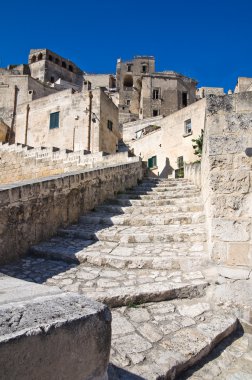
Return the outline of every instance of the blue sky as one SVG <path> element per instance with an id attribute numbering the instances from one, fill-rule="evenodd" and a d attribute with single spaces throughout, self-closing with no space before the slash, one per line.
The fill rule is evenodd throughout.
<path id="1" fill-rule="evenodd" d="M 252 76 L 252 28 L 251 24 L 252 14 L 252 0 L 200 0 L 181 0 L 177 1 L 161 0 L 97 0 L 55 1 L 43 0 L 39 2 L 28 0 L 24 2 L 14 0 L 10 2 L 2 2 L 0 10 L 1 17 L 0 26 L 1 39 L 0 48 L 0 66 L 4 67 L 10 64 L 27 62 L 27 58 L 30 48 L 48 48 L 73 61 L 82 69 L 89 72 L 115 72 L 116 58 L 128 59 L 136 55 L 154 55 L 156 59 L 156 70 L 175 70 L 198 80 L 200 86 L 218 86 L 233 89 L 238 76 Z"/>

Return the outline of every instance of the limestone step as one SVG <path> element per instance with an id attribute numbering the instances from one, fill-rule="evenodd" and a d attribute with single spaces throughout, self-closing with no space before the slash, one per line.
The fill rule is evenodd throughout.
<path id="1" fill-rule="evenodd" d="M 184 198 L 174 197 L 170 197 L 162 199 L 153 199 L 149 198 L 141 199 L 128 199 L 130 198 L 123 199 L 121 198 L 111 199 L 105 202 L 104 201 L 104 205 L 108 205 L 107 204 L 111 205 L 132 206 L 155 206 L 178 205 L 184 205 L 193 204 L 202 205 L 202 203 L 199 198 L 200 197 L 193 196 L 192 197 Z"/>
<path id="2" fill-rule="evenodd" d="M 144 269 L 118 269 L 99 267 L 85 263 L 77 266 L 71 266 L 67 269 L 62 270 L 62 264 L 59 260 L 52 263 L 54 275 L 48 273 L 48 260 L 29 257 L 23 259 L 16 263 L 2 268 L 6 274 L 11 272 L 13 276 L 18 277 L 22 276 L 22 279 L 29 281 L 36 281 L 39 276 L 39 281 L 51 286 L 56 286 L 66 292 L 77 292 L 93 299 L 98 300 L 112 307 L 136 304 L 147 302 L 157 302 L 170 299 L 203 296 L 208 283 L 205 279 L 201 271 L 188 272 L 184 271 Z"/>
<path id="3" fill-rule="evenodd" d="M 58 234 L 61 236 L 68 237 L 72 239 L 78 238 L 88 240 L 97 240 L 114 242 L 131 243 L 169 242 L 201 242 L 206 240 L 206 233 L 203 225 L 201 224 L 157 226 L 140 226 L 138 227 L 134 226 L 130 227 L 122 226 L 114 226 L 101 229 L 100 225 L 81 224 L 73 225 L 67 228 L 58 230 Z"/>
<path id="4" fill-rule="evenodd" d="M 150 200 L 153 199 L 153 200 L 157 199 L 185 198 L 190 200 L 191 197 L 200 197 L 200 192 L 196 192 L 195 190 L 188 190 L 186 191 L 182 190 L 174 192 L 176 191 L 156 192 L 150 192 L 146 194 L 144 191 L 142 194 L 138 192 L 131 192 L 120 194 L 117 195 L 117 199 L 146 199 Z"/>
<path id="5" fill-rule="evenodd" d="M 89 224 L 100 224 L 109 226 L 110 225 L 140 226 L 162 225 L 177 224 L 203 223 L 205 220 L 205 216 L 203 212 L 195 213 L 179 213 L 163 215 L 159 213 L 158 215 L 135 215 L 133 218 L 130 214 L 115 216 L 113 214 L 94 212 L 91 214 L 85 215 L 80 217 L 80 223 Z"/>
<path id="6" fill-rule="evenodd" d="M 236 330 L 238 323 L 236 316 L 225 309 L 210 304 L 204 298 L 199 300 L 182 300 L 143 304 L 143 305 L 119 308 L 112 311 L 112 333 L 111 366 L 109 372 L 109 380 L 127 379 L 158 380 L 165 379 L 169 380 L 180 379 L 183 371 L 195 364 L 208 355 L 216 345 Z M 207 376 L 198 378 L 202 380 L 217 378 Z"/>
<path id="7" fill-rule="evenodd" d="M 73 240 L 61 237 L 55 237 L 50 240 L 31 247 L 29 252 L 34 255 L 48 259 L 62 260 L 68 263 L 88 263 L 93 265 L 110 267 L 120 269 L 120 268 L 139 269 L 146 268 L 151 269 L 188 270 L 198 270 L 205 266 L 208 261 L 208 257 L 206 253 L 205 245 L 203 242 L 187 243 L 182 242 L 155 244 L 151 243 L 129 244 L 121 244 L 114 242 L 98 241 L 96 242 L 77 239 Z M 47 269 L 50 273 L 50 268 Z"/>
<path id="8" fill-rule="evenodd" d="M 139 193 L 143 192 L 152 193 L 160 193 L 183 192 L 181 191 L 188 192 L 199 191 L 199 188 L 194 185 L 176 186 L 178 187 L 170 186 L 165 186 L 159 187 L 161 186 L 156 187 L 150 186 L 143 186 L 139 185 L 139 186 L 129 189 L 128 189 L 124 192 L 129 193 Z"/>
<path id="9" fill-rule="evenodd" d="M 95 207 L 95 211 L 103 213 L 118 215 L 127 214 L 137 215 L 139 216 L 143 214 L 145 215 L 156 214 L 160 215 L 161 214 L 175 213 L 186 212 L 203 212 L 203 205 L 200 203 L 189 203 L 191 204 L 173 205 L 166 205 L 157 207 L 149 206 L 148 203 L 140 207 L 135 207 L 131 205 L 129 206 L 121 206 L 110 204 L 104 204 L 100 206 Z"/>
<path id="10" fill-rule="evenodd" d="M 134 191 L 134 189 L 145 190 L 161 191 L 165 191 L 166 189 L 170 190 L 175 189 L 173 190 L 180 189 L 198 189 L 198 187 L 190 182 L 186 183 L 183 184 L 174 182 L 173 183 L 167 182 L 169 183 L 152 184 L 154 183 L 142 183 L 132 188 Z"/>

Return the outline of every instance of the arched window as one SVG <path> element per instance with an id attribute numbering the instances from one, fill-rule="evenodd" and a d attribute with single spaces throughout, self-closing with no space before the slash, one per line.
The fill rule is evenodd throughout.
<path id="1" fill-rule="evenodd" d="M 36 61 L 36 56 L 34 54 L 31 59 L 31 63 L 37 62 Z"/>
<path id="2" fill-rule="evenodd" d="M 66 68 L 66 64 L 63 60 L 62 65 L 63 66 L 61 67 Z"/>
<path id="3" fill-rule="evenodd" d="M 57 58 L 55 58 L 55 63 L 58 64 L 59 64 L 59 59 Z"/>
<path id="4" fill-rule="evenodd" d="M 52 55 L 49 55 L 48 58 L 50 61 L 53 61 L 53 59 Z"/>
<path id="5" fill-rule="evenodd" d="M 38 58 L 38 62 L 40 59 L 41 61 L 43 57 L 42 53 L 39 53 Z"/>
<path id="6" fill-rule="evenodd" d="M 72 65 L 69 65 L 69 71 L 73 72 L 73 68 Z"/>
<path id="7" fill-rule="evenodd" d="M 133 86 L 133 77 L 131 75 L 127 75 L 124 77 L 124 81 L 123 84 L 125 88 L 132 88 Z"/>

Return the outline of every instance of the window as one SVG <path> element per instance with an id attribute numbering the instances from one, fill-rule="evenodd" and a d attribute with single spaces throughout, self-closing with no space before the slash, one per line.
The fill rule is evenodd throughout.
<path id="1" fill-rule="evenodd" d="M 134 65 L 130 64 L 127 64 L 127 70 L 128 72 L 132 72 L 132 66 Z"/>
<path id="2" fill-rule="evenodd" d="M 110 120 L 108 120 L 107 123 L 107 128 L 112 131 L 113 127 L 113 122 Z"/>
<path id="3" fill-rule="evenodd" d="M 69 71 L 73 72 L 73 68 L 72 65 L 69 65 Z"/>
<path id="4" fill-rule="evenodd" d="M 185 135 L 192 134 L 192 128 L 191 119 L 189 119 L 185 121 L 184 126 L 184 131 Z"/>
<path id="5" fill-rule="evenodd" d="M 157 89 L 153 89 L 152 98 L 155 100 L 160 98 L 160 89 L 156 88 Z"/>
<path id="6" fill-rule="evenodd" d="M 182 106 L 185 107 L 187 106 L 188 102 L 188 93 L 187 92 L 183 92 L 182 95 Z"/>
<path id="7" fill-rule="evenodd" d="M 51 76 L 50 81 L 51 83 L 55 83 L 53 82 L 55 81 L 53 76 Z"/>
<path id="8" fill-rule="evenodd" d="M 177 164 L 178 168 L 183 168 L 184 165 L 183 156 L 179 156 L 177 159 Z"/>
<path id="9" fill-rule="evenodd" d="M 61 67 L 66 68 L 66 64 L 63 60 L 62 65 L 63 66 Z"/>
<path id="10" fill-rule="evenodd" d="M 123 84 L 125 89 L 132 89 L 133 85 L 133 77 L 131 75 L 127 75 L 124 77 L 124 81 Z"/>
<path id="11" fill-rule="evenodd" d="M 49 55 L 48 58 L 50 61 L 53 61 L 53 59 L 52 55 Z"/>
<path id="12" fill-rule="evenodd" d="M 160 110 L 154 109 L 153 112 L 153 117 L 155 117 L 159 115 L 160 114 Z"/>
<path id="13" fill-rule="evenodd" d="M 127 98 L 126 103 L 129 107 L 131 102 L 129 99 L 128 100 Z"/>
<path id="14" fill-rule="evenodd" d="M 41 52 L 38 56 L 38 61 L 41 60 L 42 60 L 43 56 Z"/>
<path id="15" fill-rule="evenodd" d="M 37 62 L 36 61 L 36 56 L 34 54 L 31 59 L 31 63 Z"/>
<path id="16" fill-rule="evenodd" d="M 57 58 L 55 58 L 55 63 L 58 64 L 59 64 L 59 59 Z"/>
<path id="17" fill-rule="evenodd" d="M 147 73 L 147 68 L 149 67 L 145 64 L 143 64 L 142 67 L 142 73 Z"/>
<path id="18" fill-rule="evenodd" d="M 148 159 L 148 168 L 151 168 L 149 169 L 156 167 L 157 167 L 157 158 L 158 157 L 154 156 Z"/>
<path id="19" fill-rule="evenodd" d="M 59 128 L 59 112 L 53 112 L 55 113 L 51 113 L 50 116 L 50 122 L 49 129 L 52 129 Z"/>

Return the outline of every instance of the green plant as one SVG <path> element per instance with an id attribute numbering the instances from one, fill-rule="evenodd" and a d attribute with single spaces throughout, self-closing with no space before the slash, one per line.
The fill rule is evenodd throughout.
<path id="1" fill-rule="evenodd" d="M 193 139 L 192 140 L 193 144 L 194 154 L 198 156 L 199 157 L 203 156 L 202 155 L 203 141 L 204 132 L 202 128 L 201 130 L 201 132 L 200 136 L 197 137 L 199 138 Z"/>

